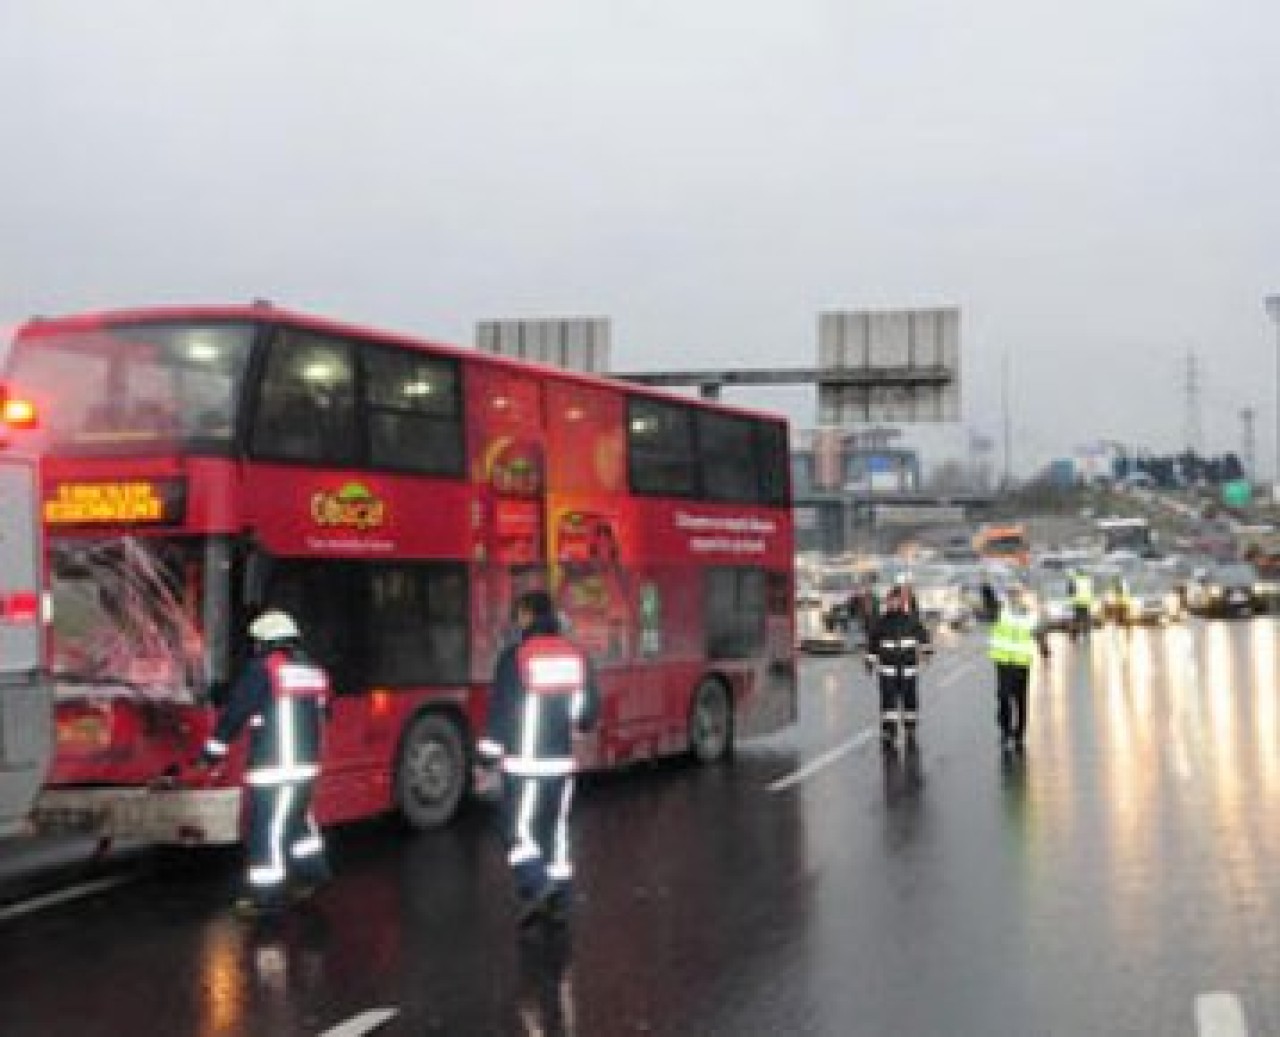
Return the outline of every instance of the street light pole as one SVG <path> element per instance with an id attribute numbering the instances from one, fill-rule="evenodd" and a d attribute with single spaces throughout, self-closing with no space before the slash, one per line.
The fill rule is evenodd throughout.
<path id="1" fill-rule="evenodd" d="M 1011 485 L 1012 477 L 1012 439 L 1009 394 L 1009 356 L 1007 352 L 1002 356 L 1002 406 L 1004 473 L 1002 490 L 1007 491 Z"/>
<path id="2" fill-rule="evenodd" d="M 1280 501 L 1280 294 L 1267 295 L 1264 303 L 1266 311 L 1276 327 L 1276 383 L 1275 406 L 1273 417 L 1275 455 L 1273 459 L 1273 472 L 1272 495 L 1273 501 Z"/>

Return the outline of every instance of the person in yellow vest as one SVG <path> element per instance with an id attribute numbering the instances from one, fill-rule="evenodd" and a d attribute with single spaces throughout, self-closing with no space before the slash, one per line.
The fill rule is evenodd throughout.
<path id="1" fill-rule="evenodd" d="M 1073 620 L 1070 637 L 1073 641 L 1082 636 L 1088 637 L 1092 628 L 1092 614 L 1094 599 L 1091 575 L 1082 570 L 1077 570 L 1071 573 L 1071 597 L 1073 608 Z"/>
<path id="2" fill-rule="evenodd" d="M 1016 584 L 1008 588 L 1007 597 L 989 637 L 989 656 L 996 666 L 997 698 L 996 720 L 999 728 L 1001 749 L 1005 751 L 1021 751 L 1024 746 L 1027 718 L 1030 671 L 1037 655 L 1048 659 L 1047 641 L 1043 630 L 1031 608 L 1026 589 Z"/>

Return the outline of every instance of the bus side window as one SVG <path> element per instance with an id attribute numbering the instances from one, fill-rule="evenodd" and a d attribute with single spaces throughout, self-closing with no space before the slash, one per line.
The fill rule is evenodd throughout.
<path id="1" fill-rule="evenodd" d="M 755 503 L 760 497 L 762 484 L 753 425 L 750 419 L 710 412 L 699 412 L 697 418 L 698 451 L 702 494 L 706 499 L 734 503 Z"/>
<path id="2" fill-rule="evenodd" d="M 628 453 L 631 488 L 636 494 L 653 496 L 694 497 L 698 491 L 699 476 L 693 429 L 694 410 L 689 406 L 632 396 L 628 408 Z"/>
<path id="3" fill-rule="evenodd" d="M 348 343 L 293 329 L 283 329 L 271 344 L 261 386 L 252 440 L 252 453 L 257 457 L 341 464 L 357 460 L 360 438 L 357 434 L 352 350 Z"/>

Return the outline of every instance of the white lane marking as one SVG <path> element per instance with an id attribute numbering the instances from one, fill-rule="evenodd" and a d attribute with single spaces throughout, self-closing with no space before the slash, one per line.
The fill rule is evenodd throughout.
<path id="1" fill-rule="evenodd" d="M 872 725 L 858 732 L 846 741 L 824 753 L 800 769 L 773 782 L 767 787 L 770 792 L 780 792 L 805 780 L 836 761 L 859 748 L 877 735 L 879 725 Z"/>
<path id="2" fill-rule="evenodd" d="M 367 1010 L 324 1032 L 320 1037 L 360 1037 L 377 1029 L 389 1021 L 398 1014 L 398 1009 L 385 1008 Z"/>
<path id="3" fill-rule="evenodd" d="M 0 921 L 6 921 L 66 902 L 83 898 L 137 880 L 138 875 L 122 875 L 95 880 L 46 894 L 12 904 L 0 909 Z"/>
<path id="4" fill-rule="evenodd" d="M 1197 995 L 1196 1002 L 1197 1034 L 1201 1037 L 1247 1037 L 1248 1031 L 1243 1011 L 1238 998 L 1234 994 L 1224 991 L 1214 991 Z"/>

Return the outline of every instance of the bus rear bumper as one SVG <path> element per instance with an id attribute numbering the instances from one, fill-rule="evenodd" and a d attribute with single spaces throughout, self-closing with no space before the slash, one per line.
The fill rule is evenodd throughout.
<path id="1" fill-rule="evenodd" d="M 240 840 L 241 791 L 237 788 L 184 790 L 129 787 L 109 787 L 88 789 L 52 789 L 42 792 L 31 814 L 36 831 L 49 833 L 70 831 L 95 834 L 102 838 L 191 846 L 233 844 Z"/>

